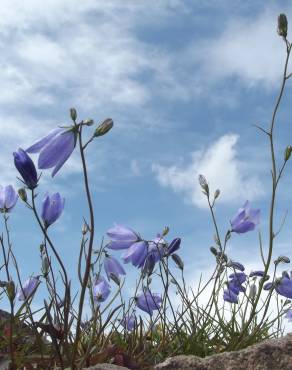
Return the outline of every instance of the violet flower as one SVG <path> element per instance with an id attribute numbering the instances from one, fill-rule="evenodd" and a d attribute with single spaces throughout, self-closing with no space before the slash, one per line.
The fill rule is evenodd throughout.
<path id="1" fill-rule="evenodd" d="M 239 270 L 243 272 L 245 269 L 245 268 L 241 263 L 233 261 L 229 261 L 227 265 L 227 266 L 232 268 L 236 270 Z"/>
<path id="2" fill-rule="evenodd" d="M 244 233 L 255 229 L 256 225 L 259 225 L 260 209 L 251 209 L 250 206 L 249 201 L 246 201 L 242 208 L 239 209 L 236 215 L 232 220 L 231 223 L 232 229 L 231 231 L 238 233 Z"/>
<path id="3" fill-rule="evenodd" d="M 167 254 L 170 255 L 176 251 L 180 248 L 181 240 L 180 238 L 176 238 L 174 239 L 173 239 L 171 243 L 168 245 L 167 250 Z"/>
<path id="4" fill-rule="evenodd" d="M 77 130 L 75 126 L 70 127 L 72 128 L 58 128 L 53 130 L 46 136 L 41 139 L 31 146 L 26 150 L 29 153 L 39 153 L 38 164 L 38 169 L 45 169 L 54 168 L 52 174 L 53 178 L 63 165 L 68 159 L 72 153 L 76 145 L 77 135 Z"/>
<path id="5" fill-rule="evenodd" d="M 123 249 L 127 249 L 134 243 L 140 240 L 140 239 L 136 233 L 131 229 L 127 227 L 120 225 L 115 225 L 115 226 L 107 231 L 107 234 L 111 240 L 111 242 L 106 246 L 110 249 L 117 250 Z"/>
<path id="6" fill-rule="evenodd" d="M 234 273 L 229 275 L 229 277 L 231 280 L 232 281 L 236 283 L 236 284 L 240 284 L 240 285 L 244 283 L 246 280 L 247 275 L 245 273 L 241 272 L 236 272 Z"/>
<path id="7" fill-rule="evenodd" d="M 18 199 L 18 195 L 12 186 L 13 185 L 9 185 L 4 187 L 0 186 L 0 211 L 5 213 L 11 211 L 15 205 Z"/>
<path id="8" fill-rule="evenodd" d="M 230 303 L 238 303 L 238 295 L 235 293 L 230 289 L 225 289 L 227 290 L 224 290 L 223 298 L 225 302 L 226 301 Z"/>
<path id="9" fill-rule="evenodd" d="M 149 289 L 142 292 L 137 296 L 135 297 L 136 303 L 137 306 L 143 311 L 147 313 L 151 316 L 153 315 L 153 311 L 159 309 L 162 301 L 160 294 L 155 293 L 151 293 Z"/>
<path id="10" fill-rule="evenodd" d="M 42 213 L 41 215 L 43 220 L 46 227 L 48 227 L 52 224 L 59 218 L 62 213 L 64 208 L 64 204 L 65 200 L 61 196 L 59 193 L 55 193 L 50 196 L 48 195 L 44 198 L 42 206 Z"/>
<path id="11" fill-rule="evenodd" d="M 112 274 L 119 278 L 120 275 L 126 275 L 126 273 L 124 269 L 120 263 L 113 257 L 108 255 L 106 255 L 104 262 L 104 269 L 106 273 L 108 280 L 110 280 Z"/>
<path id="12" fill-rule="evenodd" d="M 96 281 L 93 287 L 93 297 L 95 301 L 100 302 L 104 302 L 108 297 L 110 293 L 111 292 L 109 283 L 106 281 L 104 277 L 100 276 L 99 276 Z"/>
<path id="13" fill-rule="evenodd" d="M 130 316 L 129 314 L 124 315 L 123 319 L 120 321 L 122 326 L 128 331 L 130 331 L 134 330 L 137 321 L 136 316 L 133 312 Z"/>
<path id="14" fill-rule="evenodd" d="M 34 164 L 32 160 L 29 156 L 23 149 L 19 148 L 18 151 L 13 153 L 15 166 L 21 175 L 25 184 L 26 184 L 29 189 L 34 189 L 37 185 L 38 181 L 37 172 Z"/>
<path id="15" fill-rule="evenodd" d="M 123 255 L 122 258 L 125 264 L 130 262 L 135 266 L 139 268 L 143 266 L 148 252 L 148 243 L 145 241 L 140 241 L 133 243 Z"/>
<path id="16" fill-rule="evenodd" d="M 249 275 L 249 277 L 255 277 L 253 276 L 262 277 L 264 276 L 264 271 L 260 270 L 255 270 L 257 271 L 252 271 Z"/>
<path id="17" fill-rule="evenodd" d="M 279 281 L 281 282 L 276 282 L 275 287 L 275 289 L 278 294 L 283 296 L 287 298 L 292 298 L 292 281 L 290 278 L 284 277 Z"/>
<path id="18" fill-rule="evenodd" d="M 166 241 L 160 236 L 159 235 L 153 240 L 149 241 L 148 246 L 148 254 L 146 255 L 153 255 L 155 262 L 155 263 L 159 261 L 163 258 L 165 254 L 164 249 L 165 244 L 166 246 Z"/>
<path id="19" fill-rule="evenodd" d="M 30 278 L 26 280 L 22 286 L 22 290 L 20 286 L 18 290 L 16 296 L 19 301 L 23 301 L 30 297 L 35 291 L 39 283 L 39 279 L 36 277 L 30 277 Z"/>

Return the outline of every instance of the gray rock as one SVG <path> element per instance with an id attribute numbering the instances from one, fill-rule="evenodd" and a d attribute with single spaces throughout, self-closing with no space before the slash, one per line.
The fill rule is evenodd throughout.
<path id="1" fill-rule="evenodd" d="M 205 358 L 200 358 L 196 356 L 187 356 L 183 355 L 170 358 L 155 367 L 155 370 L 170 370 L 174 369 L 187 370 L 292 370 L 292 332 L 284 337 L 276 339 L 267 340 L 242 350 L 231 352 L 227 352 L 210 356 Z"/>
<path id="2" fill-rule="evenodd" d="M 111 364 L 106 364 L 106 363 L 104 364 L 100 364 L 87 368 L 82 369 L 84 370 L 130 370 L 127 368 Z"/>

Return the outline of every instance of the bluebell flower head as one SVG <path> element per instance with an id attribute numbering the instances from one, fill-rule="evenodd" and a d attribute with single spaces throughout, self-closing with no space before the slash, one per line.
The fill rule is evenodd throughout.
<path id="1" fill-rule="evenodd" d="M 46 195 L 43 201 L 42 208 L 42 213 L 41 215 L 44 223 L 46 227 L 48 227 L 52 224 L 59 218 L 63 211 L 64 207 L 65 200 L 61 196 L 59 193 L 55 193 L 50 196 L 51 195 Z"/>
<path id="2" fill-rule="evenodd" d="M 126 273 L 124 269 L 120 263 L 113 257 L 108 255 L 107 254 L 104 260 L 104 269 L 106 273 L 108 280 L 110 280 L 112 274 L 119 278 L 121 274 L 122 275 L 126 275 Z"/>
<path id="3" fill-rule="evenodd" d="M 176 238 L 174 239 L 173 239 L 171 243 L 168 245 L 167 250 L 167 254 L 169 255 L 175 252 L 180 248 L 181 240 L 180 238 Z"/>
<path id="4" fill-rule="evenodd" d="M 241 272 L 237 272 L 230 274 L 229 277 L 231 280 L 232 281 L 237 284 L 241 285 L 242 284 L 246 281 L 247 275 L 245 273 Z"/>
<path id="5" fill-rule="evenodd" d="M 138 294 L 136 298 L 135 296 L 136 304 L 141 310 L 142 310 L 147 313 L 151 316 L 153 315 L 153 311 L 159 309 L 162 301 L 160 294 L 155 293 L 151 293 L 149 289 L 148 289 Z"/>
<path id="6" fill-rule="evenodd" d="M 126 314 L 121 321 L 121 325 L 128 331 L 132 331 L 136 327 L 137 321 L 135 313 L 130 314 L 132 315 Z"/>
<path id="7" fill-rule="evenodd" d="M 252 271 L 249 275 L 249 277 L 255 277 L 253 276 L 262 277 L 264 276 L 264 271 L 262 270 L 255 270 L 257 271 Z"/>
<path id="8" fill-rule="evenodd" d="M 23 301 L 30 297 L 35 291 L 36 290 L 38 285 L 39 285 L 39 279 L 36 277 L 31 277 L 25 281 L 23 285 L 22 283 L 22 290 L 19 286 L 16 297 L 19 301 Z"/>
<path id="9" fill-rule="evenodd" d="M 37 172 L 34 164 L 32 160 L 27 153 L 23 149 L 19 148 L 18 151 L 13 153 L 15 166 L 21 175 L 23 179 L 24 182 L 29 189 L 33 189 L 37 186 L 38 180 Z"/>
<path id="10" fill-rule="evenodd" d="M 275 289 L 278 294 L 283 296 L 287 298 L 292 298 L 292 281 L 290 278 L 284 277 L 279 281 L 281 282 L 276 282 L 275 287 Z"/>
<path id="11" fill-rule="evenodd" d="M 147 256 L 148 250 L 148 243 L 145 241 L 139 241 L 132 244 L 123 255 L 122 258 L 125 263 L 129 263 L 130 262 L 135 266 L 139 268 L 143 266 L 145 262 Z"/>
<path id="12" fill-rule="evenodd" d="M 223 298 L 225 302 L 226 301 L 232 303 L 238 303 L 238 295 L 231 290 L 231 289 L 228 289 L 224 290 Z"/>
<path id="13" fill-rule="evenodd" d="M 148 246 L 148 256 L 153 254 L 155 262 L 157 262 L 161 260 L 164 257 L 165 253 L 164 248 L 166 244 L 166 242 L 162 237 L 158 236 L 153 240 L 149 241 Z"/>
<path id="14" fill-rule="evenodd" d="M 111 292 L 109 283 L 108 283 L 104 277 L 100 276 L 96 279 L 94 286 L 93 287 L 93 296 L 94 300 L 100 303 L 100 302 L 104 302 L 107 299 Z"/>
<path id="15" fill-rule="evenodd" d="M 245 268 L 241 263 L 233 261 L 229 261 L 231 262 L 228 262 L 227 266 L 237 270 L 244 271 L 245 269 Z"/>
<path id="16" fill-rule="evenodd" d="M 16 203 L 18 199 L 18 195 L 12 186 L 13 185 L 9 185 L 4 187 L 0 186 L 0 211 L 3 212 L 9 212 L 12 210 Z"/>
<path id="17" fill-rule="evenodd" d="M 255 229 L 255 227 L 259 224 L 260 214 L 260 210 L 258 209 L 251 209 L 250 206 L 249 201 L 246 201 L 242 208 L 240 208 L 235 216 L 232 220 L 231 223 L 232 229 L 231 231 L 238 233 L 244 233 Z"/>
<path id="18" fill-rule="evenodd" d="M 140 239 L 137 234 L 131 229 L 127 227 L 120 225 L 115 224 L 115 226 L 107 231 L 107 235 L 111 240 L 107 247 L 114 250 L 127 249 L 134 243 L 140 240 Z"/>
<path id="19" fill-rule="evenodd" d="M 77 130 L 75 125 L 70 128 L 59 128 L 55 129 L 43 138 L 38 141 L 31 146 L 26 150 L 29 153 L 39 153 L 38 164 L 38 169 L 45 169 L 54 168 L 52 172 L 52 178 L 56 174 L 68 159 L 72 153 L 76 145 L 77 135 Z"/>

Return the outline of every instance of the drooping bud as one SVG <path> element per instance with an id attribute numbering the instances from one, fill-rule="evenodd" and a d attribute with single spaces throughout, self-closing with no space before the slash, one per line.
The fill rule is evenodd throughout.
<path id="1" fill-rule="evenodd" d="M 75 108 L 70 108 L 70 115 L 71 119 L 75 122 L 77 118 L 77 112 Z"/>
<path id="2" fill-rule="evenodd" d="M 285 38 L 287 37 L 288 27 L 288 23 L 287 18 L 285 14 L 280 14 L 278 17 L 278 30 L 277 30 L 279 35 Z"/>
<path id="3" fill-rule="evenodd" d="M 285 161 L 288 161 L 291 155 L 292 149 L 292 147 L 291 146 L 287 146 L 285 150 L 285 153 L 284 157 Z"/>
<path id="4" fill-rule="evenodd" d="M 209 194 L 209 186 L 206 179 L 203 175 L 200 174 L 198 178 L 199 182 L 200 185 L 202 189 L 204 194 L 208 196 Z"/>
<path id="5" fill-rule="evenodd" d="M 119 277 L 115 275 L 115 274 L 111 272 L 109 275 L 112 280 L 119 286 L 120 286 L 120 281 Z"/>
<path id="6" fill-rule="evenodd" d="M 290 259 L 286 256 L 280 256 L 274 261 L 275 265 L 278 265 L 280 263 L 290 263 Z"/>
<path id="7" fill-rule="evenodd" d="M 94 137 L 98 137 L 104 135 L 112 129 L 113 125 L 113 120 L 110 118 L 107 119 L 97 127 L 94 133 Z"/>
<path id="8" fill-rule="evenodd" d="M 172 254 L 171 256 L 173 260 L 181 271 L 182 270 L 184 269 L 184 264 L 181 258 L 176 254 Z"/>
<path id="9" fill-rule="evenodd" d="M 92 126 L 94 124 L 94 120 L 90 118 L 83 120 L 83 125 L 90 126 Z"/>
<path id="10" fill-rule="evenodd" d="M 27 202 L 27 193 L 25 189 L 24 188 L 20 188 L 18 191 L 18 193 L 19 197 L 22 201 Z"/>

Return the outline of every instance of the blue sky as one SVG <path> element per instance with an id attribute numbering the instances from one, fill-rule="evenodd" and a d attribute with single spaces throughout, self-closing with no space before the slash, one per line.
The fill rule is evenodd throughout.
<path id="1" fill-rule="evenodd" d="M 96 246 L 114 222 L 128 225 L 149 240 L 166 225 L 170 227 L 169 239 L 182 237 L 181 257 L 186 261 L 186 276 L 190 282 L 196 282 L 201 272 L 207 274 L 213 267 L 213 260 L 208 248 L 213 244 L 213 231 L 209 214 L 197 181 L 198 174 L 205 174 L 213 190 L 220 189 L 221 193 L 216 210 L 222 233 L 228 229 L 230 219 L 247 198 L 254 207 L 262 209 L 261 229 L 266 243 L 270 182 L 268 141 L 253 125 L 257 123 L 268 128 L 275 99 L 278 92 L 285 55 L 284 44 L 276 32 L 277 15 L 284 11 L 292 22 L 292 7 L 289 1 L 178 1 L 104 1 L 50 0 L 41 3 L 36 0 L 21 1 L 2 0 L 1 5 L 0 30 L 1 67 L 0 80 L 1 153 L 0 172 L 1 185 L 18 184 L 11 153 L 19 147 L 26 148 L 56 126 L 70 123 L 68 109 L 76 106 L 80 119 L 90 117 L 99 122 L 108 117 L 113 118 L 115 125 L 112 131 L 89 147 L 88 159 L 97 223 Z M 52 235 L 74 281 L 74 277 L 83 216 L 87 217 L 79 157 L 77 150 L 54 179 L 50 178 L 50 171 L 43 174 L 39 192 L 39 201 L 46 191 L 59 191 L 66 199 L 65 211 L 59 223 L 52 227 Z M 41 238 L 30 212 L 20 202 L 11 216 L 14 250 L 18 257 L 23 278 L 40 270 L 38 248 Z M 230 257 L 246 264 L 248 269 L 261 267 L 256 233 L 232 237 L 229 249 Z M 276 129 L 276 149 L 281 159 L 285 146 L 292 144 L 291 115 L 291 81 L 289 81 Z M 291 203 L 291 166 L 289 165 L 279 193 L 276 224 Z M 275 256 L 286 254 L 291 257 L 291 217 L 288 213 L 286 225 L 275 244 Z M 130 277 L 135 271 L 129 266 Z"/>

